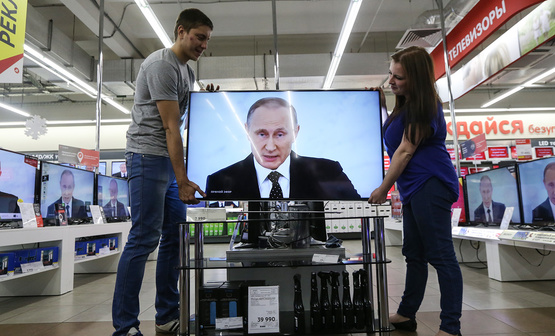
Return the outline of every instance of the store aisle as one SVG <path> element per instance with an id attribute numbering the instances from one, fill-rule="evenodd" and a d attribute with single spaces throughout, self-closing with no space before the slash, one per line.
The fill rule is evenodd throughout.
<path id="1" fill-rule="evenodd" d="M 515 282 L 499 282 L 488 278 L 486 269 L 470 268 L 483 266 L 479 264 L 462 265 L 465 290 L 463 303 L 462 334 L 466 336 L 483 336 L 487 335 L 508 336 L 555 336 L 555 281 Z M 75 290 L 64 295 L 51 297 L 0 297 L 0 335 L 13 336 L 88 336 L 111 335 L 111 305 L 115 274 L 76 274 L 75 279 Z M 414 335 L 423 336 L 433 336 L 439 323 L 439 292 L 434 269 L 430 267 L 430 275 L 425 299 L 417 318 L 419 326 L 416 333 L 393 331 L 390 336 Z M 392 313 L 396 308 L 402 294 L 404 279 L 404 264 L 400 247 L 387 247 L 387 257 L 393 261 L 388 266 L 389 309 Z M 141 330 L 145 336 L 154 336 L 154 262 L 148 262 L 141 295 Z M 216 256 L 223 256 L 228 244 L 207 244 L 205 248 L 205 255 Z M 225 277 L 225 271 L 211 271 L 205 274 L 206 281 L 221 280 Z M 360 252 L 360 241 L 346 241 L 344 245 L 350 253 Z M 545 262 L 549 262 L 554 257 L 548 256 Z"/>

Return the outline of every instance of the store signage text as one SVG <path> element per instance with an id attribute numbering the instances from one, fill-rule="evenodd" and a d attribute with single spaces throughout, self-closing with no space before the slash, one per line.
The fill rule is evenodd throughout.
<path id="1" fill-rule="evenodd" d="M 11 47 L 11 48 L 15 48 L 15 45 L 12 41 L 12 37 L 14 37 L 16 33 L 17 23 L 16 25 L 17 19 L 16 20 L 17 10 L 17 4 L 12 0 L 7 1 L 12 4 L 12 8 L 8 8 L 7 4 L 2 1 L 2 8 L 0 18 L 0 41 L 5 44 Z"/>
<path id="2" fill-rule="evenodd" d="M 490 1 L 481 0 L 477 3 L 449 33 L 446 37 L 449 61 L 449 65 L 453 67 L 512 17 L 523 10 L 535 4 L 542 2 L 542 0 L 512 0 Z M 445 73 L 445 66 L 443 45 L 439 44 L 431 53 L 434 63 L 436 80 L 442 77 Z"/>
<path id="3" fill-rule="evenodd" d="M 487 135 L 492 133 L 495 134 L 499 133 L 504 134 L 513 134 L 517 133 L 521 135 L 524 134 L 524 126 L 522 120 L 502 120 L 500 121 L 494 120 L 494 117 L 487 117 L 486 122 L 477 120 L 471 122 L 463 121 L 457 122 L 457 133 L 459 136 L 464 135 L 469 140 L 473 135 L 477 135 L 484 133 Z M 450 135 L 453 136 L 452 127 L 452 122 L 447 122 L 447 130 Z"/>

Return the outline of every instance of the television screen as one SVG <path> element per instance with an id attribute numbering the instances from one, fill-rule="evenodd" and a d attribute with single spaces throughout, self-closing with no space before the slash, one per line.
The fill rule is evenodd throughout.
<path id="1" fill-rule="evenodd" d="M 97 186 L 97 204 L 103 208 L 106 218 L 110 221 L 125 221 L 129 216 L 128 208 L 129 206 L 129 196 L 128 183 L 126 179 L 107 176 L 102 175 L 98 175 Z"/>
<path id="2" fill-rule="evenodd" d="M 468 208 L 467 216 L 472 224 L 484 224 L 488 226 L 500 226 L 505 212 L 506 207 L 513 207 L 513 212 L 511 220 L 511 224 L 517 224 L 521 223 L 518 192 L 516 177 L 514 171 L 514 167 L 505 167 L 501 168 L 483 171 L 466 176 L 465 186 Z"/>
<path id="3" fill-rule="evenodd" d="M 70 222 L 86 221 L 91 218 L 89 205 L 93 204 L 94 194 L 94 172 L 88 171 L 47 162 L 41 162 L 40 177 L 41 175 L 40 198 L 41 213 L 44 218 L 55 218 L 56 210 L 56 204 L 63 203 L 68 218 Z"/>
<path id="4" fill-rule="evenodd" d="M 555 205 L 555 157 L 550 157 L 526 162 L 518 163 L 517 170 L 519 185 L 521 196 L 524 224 L 535 225 L 546 225 L 555 223 L 553 212 Z"/>
<path id="5" fill-rule="evenodd" d="M 192 92 L 189 104 L 186 161 L 188 177 L 207 193 L 206 200 L 257 200 L 273 198 L 287 200 L 357 200 L 368 198 L 373 190 L 382 182 L 384 172 L 380 109 L 378 92 L 365 90 L 352 91 L 245 91 L 223 92 Z"/>
<path id="6" fill-rule="evenodd" d="M 0 149 L 0 221 L 12 221 L 21 219 L 18 202 L 35 203 L 35 194 L 36 174 L 38 159 L 27 157 L 23 154 Z"/>
<path id="7" fill-rule="evenodd" d="M 127 177 L 126 162 L 124 161 L 112 161 L 111 164 L 111 175 L 115 177 Z"/>
<path id="8" fill-rule="evenodd" d="M 100 161 L 99 164 L 99 174 L 106 175 L 106 162 L 102 161 Z"/>

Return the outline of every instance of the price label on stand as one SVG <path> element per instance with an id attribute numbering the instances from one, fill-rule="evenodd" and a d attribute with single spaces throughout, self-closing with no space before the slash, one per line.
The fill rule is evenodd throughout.
<path id="1" fill-rule="evenodd" d="M 96 224 L 102 224 L 106 223 L 105 216 L 103 212 L 103 209 L 98 205 L 90 205 L 91 214 L 93 218 L 93 223 Z"/>
<path id="2" fill-rule="evenodd" d="M 36 261 L 38 262 L 34 262 L 21 264 L 21 267 L 22 273 L 27 273 L 42 270 L 45 268 L 42 261 Z"/>
<path id="3" fill-rule="evenodd" d="M 279 333 L 279 286 L 256 286 L 248 288 L 248 333 Z"/>
<path id="4" fill-rule="evenodd" d="M 506 207 L 500 227 L 501 230 L 507 230 L 513 215 L 514 209 L 514 207 Z"/>

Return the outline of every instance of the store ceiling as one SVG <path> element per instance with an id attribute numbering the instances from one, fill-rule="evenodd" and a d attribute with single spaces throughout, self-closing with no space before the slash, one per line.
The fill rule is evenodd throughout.
<path id="1" fill-rule="evenodd" d="M 275 51 L 273 33 L 272 0 L 241 1 L 237 0 L 159 1 L 149 0 L 151 6 L 170 37 L 177 14 L 185 8 L 196 7 L 205 12 L 214 22 L 215 28 L 205 56 L 197 62 L 192 62 L 201 84 L 212 83 L 221 85 L 223 90 L 276 89 L 273 65 Z M 276 12 L 280 71 L 279 88 L 283 90 L 296 89 L 321 89 L 349 4 L 348 0 L 276 0 Z M 364 0 L 332 88 L 341 89 L 381 85 L 387 78 L 389 55 L 394 52 L 405 31 L 414 27 L 437 8 L 435 0 Z M 70 70 L 96 87 L 92 57 L 99 59 L 98 26 L 100 0 L 28 0 L 27 43 L 37 45 L 38 35 L 48 31 L 48 20 L 52 22 L 55 34 L 52 43 L 73 56 L 69 60 L 60 53 L 46 52 Z M 135 72 L 142 59 L 163 46 L 134 2 L 130 0 L 105 0 L 104 40 L 103 55 L 105 62 L 103 76 L 104 92 L 131 109 Z M 51 121 L 74 121 L 95 119 L 96 111 L 95 99 L 74 90 L 63 81 L 26 59 L 23 84 L 0 84 L 0 101 Z M 524 82 L 534 74 L 555 67 L 553 39 L 536 51 L 529 54 L 455 102 L 456 108 L 478 108 L 498 92 Z M 491 107 L 538 107 L 555 106 L 555 99 L 552 93 L 555 86 L 555 74 L 533 89 L 525 89 Z M 129 116 L 104 103 L 102 107 L 102 119 L 121 119 Z M 474 1 L 453 0 L 445 6 L 466 12 Z M 25 117 L 0 109 L 1 121 L 24 121 Z M 502 30 L 508 29 L 530 10 L 513 18 Z M 461 17 L 451 14 L 448 23 L 455 24 Z"/>

